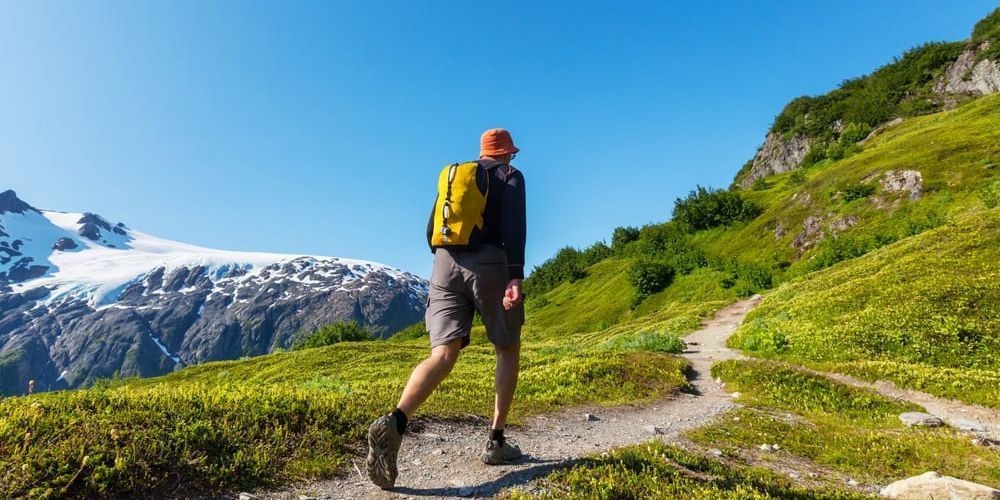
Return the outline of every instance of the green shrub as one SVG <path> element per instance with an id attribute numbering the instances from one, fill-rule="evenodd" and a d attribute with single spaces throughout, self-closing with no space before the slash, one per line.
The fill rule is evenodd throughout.
<path id="1" fill-rule="evenodd" d="M 639 228 L 631 226 L 621 226 L 614 229 L 612 237 L 612 243 L 611 247 L 614 252 L 622 252 L 626 245 L 638 239 L 640 234 Z"/>
<path id="2" fill-rule="evenodd" d="M 336 344 L 342 342 L 365 341 L 373 340 L 374 337 L 371 332 L 358 325 L 357 321 L 351 321 L 347 322 L 337 322 L 326 325 L 311 333 L 306 335 L 301 335 L 292 345 L 292 350 L 300 350 L 326 346 Z"/>
<path id="3" fill-rule="evenodd" d="M 847 124 L 842 131 L 840 135 L 839 142 L 845 146 L 859 142 L 867 137 L 872 132 L 872 127 L 865 123 L 852 122 Z"/>
<path id="4" fill-rule="evenodd" d="M 825 159 L 826 157 L 826 147 L 821 145 L 814 145 L 809 150 L 802 160 L 801 167 L 809 167 Z"/>
<path id="5" fill-rule="evenodd" d="M 388 341 L 401 342 L 428 336 L 428 332 L 424 321 L 420 321 L 409 326 L 401 330 L 389 338 Z"/>
<path id="6" fill-rule="evenodd" d="M 789 342 L 786 336 L 777 328 L 771 327 L 764 321 L 756 318 L 755 320 L 745 323 L 738 341 L 735 345 L 740 349 L 752 352 L 757 355 L 768 357 L 783 353 L 789 348 Z"/>
<path id="7" fill-rule="evenodd" d="M 586 268 L 611 256 L 614 251 L 603 242 L 597 242 L 581 251 L 571 247 L 565 247 L 559 250 L 556 255 L 534 268 L 524 283 L 524 289 L 526 294 L 531 297 L 538 297 L 565 282 L 574 282 L 586 276 Z"/>
<path id="8" fill-rule="evenodd" d="M 976 24 L 970 41 L 972 45 L 977 46 L 986 41 L 990 41 L 990 47 L 986 50 L 979 54 L 978 58 L 982 59 L 986 58 L 995 60 L 1000 59 L 1000 8 L 997 8 Z"/>
<path id="9" fill-rule="evenodd" d="M 686 198 L 674 200 L 673 218 L 681 224 L 696 230 L 702 230 L 729 224 L 740 221 L 748 221 L 755 218 L 761 213 L 761 209 L 749 201 L 743 199 L 739 192 L 719 189 L 709 189 L 698 185 L 696 190 L 690 192 Z"/>
<path id="10" fill-rule="evenodd" d="M 985 184 L 977 191 L 977 195 L 987 208 L 992 209 L 1000 205 L 1000 180 L 996 180 Z"/>
<path id="11" fill-rule="evenodd" d="M 807 265 L 809 270 L 818 270 L 826 268 L 840 262 L 862 256 L 874 250 L 892 243 L 898 239 L 897 236 L 881 234 L 841 234 L 825 238 L 819 242 L 816 252 Z"/>
<path id="12" fill-rule="evenodd" d="M 633 335 L 624 335 L 614 338 L 603 345 L 607 348 L 623 350 L 635 350 L 674 354 L 678 354 L 682 352 L 686 349 L 686 343 L 678 336 L 671 333 L 661 333 L 648 331 L 644 331 Z"/>
<path id="13" fill-rule="evenodd" d="M 719 282 L 724 289 L 735 288 L 738 297 L 747 297 L 757 292 L 771 288 L 773 281 L 773 272 L 771 267 L 754 263 L 741 261 L 734 259 L 730 259 L 722 262 L 715 262 L 714 267 L 728 274 Z"/>
<path id="14" fill-rule="evenodd" d="M 739 184 L 749 173 L 752 168 L 754 162 L 754 158 L 751 158 L 744 163 L 737 173 L 733 184 L 733 188 L 738 188 Z"/>
<path id="15" fill-rule="evenodd" d="M 806 176 L 801 169 L 797 169 L 791 173 L 787 180 L 787 183 L 792 186 L 795 186 L 803 184 L 808 180 Z"/>
<path id="16" fill-rule="evenodd" d="M 771 185 L 766 179 L 765 177 L 760 177 L 755 180 L 751 186 L 752 189 L 756 191 L 761 191 L 769 189 Z"/>
<path id="17" fill-rule="evenodd" d="M 876 188 L 873 184 L 857 183 L 852 184 L 848 184 L 841 187 L 841 191 L 844 201 L 848 202 L 859 199 L 866 198 L 874 193 Z"/>
<path id="18" fill-rule="evenodd" d="M 833 142 L 827 146 L 824 156 L 832 160 L 838 160 L 844 158 L 846 154 L 846 149 L 842 143 L 838 142 Z"/>
<path id="19" fill-rule="evenodd" d="M 673 280 L 675 273 L 674 269 L 667 264 L 657 262 L 640 260 L 633 263 L 629 271 L 629 280 L 636 292 L 637 302 L 641 302 L 641 300 L 650 295 L 660 291 L 670 285 Z"/>
<path id="20" fill-rule="evenodd" d="M 670 264 L 678 273 L 687 274 L 707 263 L 704 253 L 691 242 L 691 234 L 676 222 L 666 222 L 668 223 L 647 225 L 641 229 L 639 238 L 632 247 L 634 256 L 646 259 L 654 259 Z"/>

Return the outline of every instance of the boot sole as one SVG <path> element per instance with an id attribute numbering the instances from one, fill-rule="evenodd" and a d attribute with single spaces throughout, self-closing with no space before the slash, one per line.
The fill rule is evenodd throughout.
<path id="1" fill-rule="evenodd" d="M 368 477 L 375 485 L 384 490 L 392 489 L 398 472 L 396 468 L 396 457 L 391 454 L 389 448 L 388 430 L 385 426 L 375 423 L 369 429 L 368 438 L 369 450 L 366 461 Z"/>

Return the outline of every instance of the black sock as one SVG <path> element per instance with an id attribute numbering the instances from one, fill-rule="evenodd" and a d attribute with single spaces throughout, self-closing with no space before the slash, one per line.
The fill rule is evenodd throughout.
<path id="1" fill-rule="evenodd" d="M 490 435 L 489 439 L 493 441 L 497 441 L 501 447 L 505 444 L 504 431 L 503 429 L 497 430 L 495 429 L 491 429 Z"/>
<path id="2" fill-rule="evenodd" d="M 395 408 L 391 413 L 396 419 L 397 432 L 401 435 L 405 434 L 408 421 L 407 417 L 399 408 Z"/>

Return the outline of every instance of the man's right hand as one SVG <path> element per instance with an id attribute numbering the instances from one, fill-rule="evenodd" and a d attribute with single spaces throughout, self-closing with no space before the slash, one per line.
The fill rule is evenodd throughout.
<path id="1" fill-rule="evenodd" d="M 518 279 L 512 279 L 507 285 L 503 300 L 503 306 L 505 310 L 510 310 L 520 304 L 523 299 L 523 295 L 521 291 L 522 280 Z"/>

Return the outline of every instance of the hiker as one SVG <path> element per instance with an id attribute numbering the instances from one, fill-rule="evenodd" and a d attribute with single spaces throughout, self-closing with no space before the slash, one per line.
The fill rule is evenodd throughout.
<path id="1" fill-rule="evenodd" d="M 478 312 L 497 355 L 494 414 L 488 440 L 480 458 L 486 464 L 495 465 L 519 459 L 522 454 L 519 448 L 505 439 L 504 429 L 515 391 L 519 367 L 521 325 L 525 322 L 521 285 L 524 274 L 524 253 L 526 233 L 524 176 L 509 164 L 519 150 L 507 130 L 491 129 L 482 134 L 479 160 L 445 167 L 438 180 L 438 193 L 427 228 L 427 239 L 434 256 L 425 322 L 430 338 L 431 354 L 413 370 L 396 408 L 370 425 L 368 437 L 367 471 L 372 482 L 383 489 L 392 489 L 397 475 L 397 455 L 408 421 L 453 368 L 462 348 L 469 344 L 474 313 Z"/>

